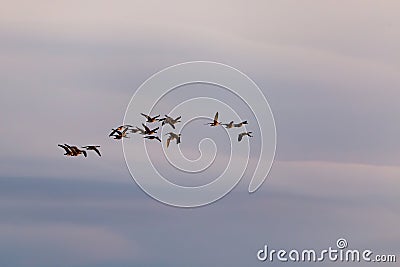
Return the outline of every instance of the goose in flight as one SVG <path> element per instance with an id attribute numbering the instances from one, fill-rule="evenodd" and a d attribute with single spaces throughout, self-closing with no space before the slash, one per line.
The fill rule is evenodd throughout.
<path id="1" fill-rule="evenodd" d="M 244 133 L 240 133 L 238 136 L 238 142 L 240 142 L 244 136 L 254 137 L 250 134 L 252 134 L 252 132 L 242 132 Z"/>
<path id="2" fill-rule="evenodd" d="M 157 140 L 160 142 L 161 142 L 161 139 L 157 136 L 149 135 L 151 136 L 145 136 L 144 138 L 152 140 L 156 139 Z"/>
<path id="3" fill-rule="evenodd" d="M 133 128 L 135 129 L 131 129 L 131 132 L 134 133 L 138 133 L 142 135 L 145 135 L 146 133 L 146 131 L 145 130 L 138 127 Z"/>
<path id="4" fill-rule="evenodd" d="M 226 124 L 221 124 L 223 125 L 227 128 L 229 129 L 234 127 L 234 123 L 232 120 L 230 123 Z"/>
<path id="5" fill-rule="evenodd" d="M 148 135 L 152 135 L 156 133 L 158 132 L 156 131 L 160 128 L 159 127 L 152 129 L 152 130 L 142 123 L 142 127 L 143 126 L 145 130 L 145 134 Z"/>
<path id="6" fill-rule="evenodd" d="M 65 151 L 64 155 L 69 156 L 73 156 L 73 154 L 69 147 L 67 145 L 63 145 L 59 144 L 57 145 L 65 150 Z"/>
<path id="7" fill-rule="evenodd" d="M 210 125 L 212 127 L 220 125 L 220 122 L 218 122 L 218 117 L 219 115 L 217 111 L 216 114 L 215 114 L 213 122 L 205 124 L 208 125 Z"/>
<path id="8" fill-rule="evenodd" d="M 146 117 L 146 122 L 151 123 L 155 122 L 159 119 L 156 119 L 161 116 L 159 115 L 158 115 L 154 117 L 150 117 L 150 116 L 143 113 L 140 114 L 145 117 Z"/>
<path id="9" fill-rule="evenodd" d="M 64 146 L 68 147 L 72 154 L 72 156 L 77 156 L 81 154 L 83 154 L 86 158 L 87 156 L 87 155 L 86 151 L 82 150 L 81 150 L 76 146 L 71 146 L 67 144 L 64 144 Z"/>
<path id="10" fill-rule="evenodd" d="M 131 125 L 122 125 L 116 128 L 117 129 L 112 129 L 112 131 L 109 135 L 109 137 L 114 136 L 116 134 L 118 134 L 118 136 L 120 132 L 131 127 L 134 127 Z"/>
<path id="11" fill-rule="evenodd" d="M 117 130 L 116 133 L 118 135 L 112 135 L 114 138 L 115 139 L 119 140 L 123 138 L 130 138 L 127 135 L 127 130 L 130 128 L 125 128 L 122 132 Z"/>
<path id="12" fill-rule="evenodd" d="M 237 124 L 234 124 L 233 126 L 238 128 L 243 126 L 244 125 L 249 123 L 246 121 L 244 121 Z"/>
<path id="13" fill-rule="evenodd" d="M 181 116 L 178 117 L 174 119 L 171 117 L 167 115 L 164 116 L 166 117 L 158 120 L 162 122 L 162 126 L 166 125 L 164 124 L 169 124 L 174 130 L 175 128 L 175 124 L 179 122 L 180 122 Z"/>
<path id="14" fill-rule="evenodd" d="M 168 149 L 170 142 L 174 140 L 175 139 L 177 144 L 179 144 L 181 142 L 180 139 L 181 134 L 178 134 L 171 132 L 170 132 L 165 135 L 169 135 L 169 136 L 166 142 L 167 146 Z"/>
<path id="15" fill-rule="evenodd" d="M 81 147 L 87 150 L 91 150 L 95 151 L 101 158 L 101 154 L 98 148 L 101 146 L 98 145 L 90 145 L 86 146 L 83 146 Z"/>

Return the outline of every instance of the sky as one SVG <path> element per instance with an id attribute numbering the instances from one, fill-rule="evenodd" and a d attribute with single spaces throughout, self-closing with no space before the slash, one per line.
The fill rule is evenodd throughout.
<path id="1" fill-rule="evenodd" d="M 264 263 L 257 261 L 256 252 L 266 244 L 276 249 L 324 249 L 335 244 L 337 238 L 346 238 L 351 248 L 369 249 L 382 254 L 396 254 L 400 249 L 399 221 L 400 126 L 398 122 L 400 91 L 400 22 L 398 1 L 346 1 L 346 5 L 333 1 L 197 1 L 51 1 L 2 1 L 0 12 L 0 97 L 1 131 L 0 148 L 0 266 L 15 267 L 70 266 L 74 267 L 177 266 L 284 266 L 292 263 Z M 239 185 L 224 198 L 208 206 L 190 209 L 175 208 L 156 201 L 147 195 L 134 183 L 125 163 L 121 144 L 107 137 L 111 128 L 121 124 L 130 99 L 139 86 L 153 74 L 169 66 L 193 60 L 207 60 L 227 64 L 240 70 L 254 80 L 267 98 L 275 119 L 277 134 L 276 159 L 266 181 L 255 194 L 246 193 L 254 166 L 254 159 Z M 189 157 L 198 157 L 197 142 L 208 134 L 221 146 L 215 165 L 206 173 L 187 181 L 186 175 L 164 167 L 162 159 L 154 158 L 161 169 L 181 183 L 196 184 L 211 180 L 223 170 L 226 153 L 223 140 L 214 134 L 198 132 L 195 124 L 187 133 L 194 145 L 182 142 L 182 148 Z M 197 85 L 185 87 L 185 94 L 168 95 L 159 108 L 171 109 L 183 99 L 197 96 L 213 96 L 233 106 L 254 125 L 249 109 L 231 95 L 215 87 Z M 102 158 L 90 153 L 89 158 L 65 158 L 57 143 L 102 144 Z M 256 135 L 251 141 L 251 159 L 256 158 L 259 141 Z M 353 266 L 348 264 L 325 262 L 324 266 Z"/>

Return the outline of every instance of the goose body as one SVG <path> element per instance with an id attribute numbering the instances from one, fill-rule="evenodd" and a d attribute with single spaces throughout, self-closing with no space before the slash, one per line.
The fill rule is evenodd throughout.
<path id="1" fill-rule="evenodd" d="M 233 126 L 238 128 L 243 126 L 244 125 L 249 123 L 246 121 L 244 121 L 237 124 L 234 124 Z"/>
<path id="2" fill-rule="evenodd" d="M 134 133 L 138 133 L 142 135 L 145 135 L 146 133 L 146 131 L 145 130 L 138 127 L 133 128 L 135 129 L 131 129 L 131 132 Z"/>
<path id="3" fill-rule="evenodd" d="M 227 129 L 233 128 L 234 124 L 234 123 L 232 120 L 230 123 L 226 124 L 221 124 L 223 125 L 227 128 L 229 128 Z"/>
<path id="4" fill-rule="evenodd" d="M 205 124 L 207 125 L 211 125 L 209 126 L 214 127 L 220 125 L 220 122 L 218 122 L 218 117 L 219 115 L 217 111 L 216 114 L 215 114 L 213 122 Z"/>
<path id="5" fill-rule="evenodd" d="M 241 141 L 244 136 L 254 137 L 250 134 L 252 134 L 252 132 L 242 132 L 244 133 L 240 133 L 238 136 L 238 142 L 242 142 Z"/>
<path id="6" fill-rule="evenodd" d="M 120 135 L 121 133 L 122 132 L 134 126 L 130 125 L 127 124 L 125 125 L 118 126 L 117 128 L 114 129 L 114 127 L 109 135 L 109 137 L 111 137 L 115 135 L 115 134 Z"/>
<path id="7" fill-rule="evenodd" d="M 122 132 L 117 130 L 116 133 L 118 135 L 111 135 L 115 138 L 113 139 L 120 140 L 123 138 L 130 138 L 127 135 L 127 130 L 130 128 L 125 128 Z"/>
<path id="8" fill-rule="evenodd" d="M 140 114 L 146 118 L 146 122 L 151 123 L 155 122 L 159 119 L 156 119 L 161 116 L 159 115 L 158 115 L 154 117 L 152 117 L 143 113 Z"/>
<path id="9" fill-rule="evenodd" d="M 152 130 L 142 123 L 142 127 L 143 126 L 145 130 L 145 134 L 148 135 L 152 135 L 156 133 L 158 132 L 156 131 L 160 128 L 159 127 L 152 129 Z"/>
<path id="10" fill-rule="evenodd" d="M 181 142 L 180 139 L 181 134 L 178 134 L 171 132 L 170 132 L 165 135 L 169 135 L 169 136 L 166 142 L 167 146 L 168 149 L 170 142 L 174 140 L 175 139 L 177 144 L 179 144 Z"/>
<path id="11" fill-rule="evenodd" d="M 180 122 L 181 116 L 180 116 L 176 118 L 175 119 L 167 115 L 164 116 L 166 117 L 158 120 L 162 122 L 162 126 L 166 125 L 164 124 L 169 124 L 174 130 L 175 128 L 175 124 L 179 122 Z"/>
<path id="12" fill-rule="evenodd" d="M 65 145 L 58 144 L 58 146 L 64 149 L 65 151 L 64 155 L 69 156 L 73 156 L 73 154 L 69 147 Z"/>
<path id="13" fill-rule="evenodd" d="M 68 148 L 71 152 L 71 156 L 77 156 L 83 154 L 86 158 L 87 156 L 87 155 L 86 151 L 82 150 L 81 150 L 76 146 L 71 146 L 67 144 L 64 144 L 64 146 Z"/>

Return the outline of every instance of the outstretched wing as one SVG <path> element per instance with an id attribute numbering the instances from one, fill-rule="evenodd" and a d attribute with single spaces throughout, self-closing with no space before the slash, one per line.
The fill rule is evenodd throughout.
<path id="1" fill-rule="evenodd" d="M 168 149 L 171 139 L 171 137 L 169 137 L 166 142 L 166 143 Z"/>
<path id="2" fill-rule="evenodd" d="M 143 113 L 139 113 L 143 116 L 147 118 L 145 119 L 147 119 L 151 118 L 147 115 Z"/>
<path id="3" fill-rule="evenodd" d="M 214 117 L 214 123 L 217 123 L 218 121 L 218 117 L 219 115 L 217 111 Z"/>
<path id="4" fill-rule="evenodd" d="M 144 128 L 146 132 L 150 132 L 150 130 L 147 126 L 142 123 L 142 125 Z"/>
<path id="5" fill-rule="evenodd" d="M 93 150 L 101 157 L 101 154 L 100 151 L 96 148 L 101 146 L 99 146 L 93 146 Z"/>
<path id="6" fill-rule="evenodd" d="M 243 137 L 243 133 L 240 133 L 238 136 L 238 141 L 240 142 L 241 141 Z"/>
<path id="7" fill-rule="evenodd" d="M 65 153 L 70 153 L 71 152 L 69 148 L 66 146 L 59 144 L 57 145 L 62 148 L 67 152 Z"/>
<path id="8" fill-rule="evenodd" d="M 119 131 L 116 129 L 112 129 L 112 131 L 109 135 L 109 137 L 113 136 L 114 134 L 115 133 Z"/>
<path id="9" fill-rule="evenodd" d="M 130 128 L 125 128 L 121 134 L 125 134 L 128 130 Z"/>

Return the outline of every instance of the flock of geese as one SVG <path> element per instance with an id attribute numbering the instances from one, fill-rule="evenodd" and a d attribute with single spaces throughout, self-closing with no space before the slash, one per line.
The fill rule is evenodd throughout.
<path id="1" fill-rule="evenodd" d="M 142 123 L 142 128 L 126 124 L 127 125 L 122 125 L 112 129 L 109 137 L 116 140 L 120 140 L 124 138 L 131 138 L 127 135 L 131 133 L 143 135 L 143 138 L 151 140 L 156 140 L 162 143 L 162 140 L 156 134 L 160 127 L 152 128 Z M 77 156 L 82 155 L 87 158 L 87 151 L 95 151 L 100 157 L 101 155 L 99 150 L 100 146 L 98 145 L 93 145 L 81 146 L 82 150 L 76 146 L 72 146 L 67 144 L 59 144 L 57 145 L 65 150 L 64 156 Z M 155 122 L 161 123 L 161 127 L 168 124 L 175 130 L 175 124 L 180 123 L 181 116 L 174 119 L 166 114 L 162 119 L 159 115 L 152 117 L 143 113 L 140 114 L 146 118 L 145 123 L 150 124 L 157 123 Z M 234 121 L 230 121 L 229 123 L 223 123 L 218 121 L 218 113 L 217 111 L 212 122 L 205 124 L 213 127 L 220 126 L 224 126 L 228 129 L 235 128 L 239 128 L 249 123 L 247 121 L 243 121 L 239 123 L 234 123 Z M 179 133 L 169 132 L 165 135 L 168 136 L 166 143 L 168 149 L 170 142 L 175 140 L 177 144 L 181 143 L 181 134 Z M 253 137 L 252 132 L 243 132 L 238 134 L 238 142 L 242 141 L 243 137 L 247 136 L 249 137 Z"/>

